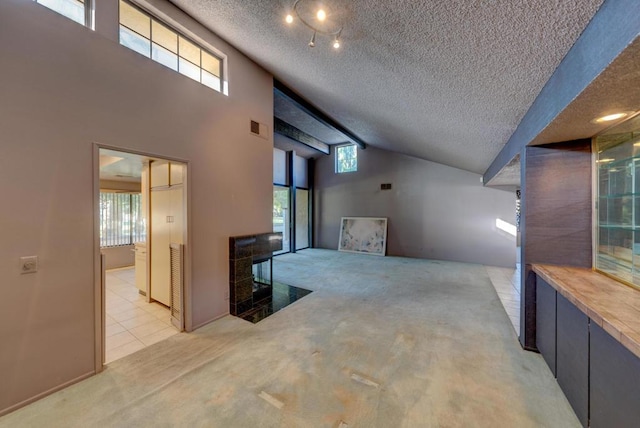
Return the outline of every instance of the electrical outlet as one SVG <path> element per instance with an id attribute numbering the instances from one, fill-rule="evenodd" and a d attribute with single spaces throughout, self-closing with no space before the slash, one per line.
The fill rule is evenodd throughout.
<path id="1" fill-rule="evenodd" d="M 21 257 L 20 259 L 21 273 L 23 274 L 32 273 L 36 273 L 38 269 L 38 256 L 27 256 L 25 257 Z"/>

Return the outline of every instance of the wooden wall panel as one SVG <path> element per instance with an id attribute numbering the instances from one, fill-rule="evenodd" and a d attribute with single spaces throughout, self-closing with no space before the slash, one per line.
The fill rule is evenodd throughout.
<path id="1" fill-rule="evenodd" d="M 521 155 L 522 191 L 522 204 L 521 231 L 522 240 L 521 259 L 523 266 L 521 302 L 521 323 L 520 340 L 525 349 L 535 349 L 536 305 L 535 275 L 530 273 L 530 264 L 538 263 L 585 267 L 592 267 L 592 176 L 591 143 L 589 139 L 538 146 L 526 147 Z"/>

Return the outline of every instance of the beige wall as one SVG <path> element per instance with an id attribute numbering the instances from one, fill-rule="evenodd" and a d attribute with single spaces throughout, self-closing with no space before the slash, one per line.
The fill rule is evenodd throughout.
<path id="1" fill-rule="evenodd" d="M 388 217 L 387 255 L 467 262 L 515 268 L 516 258 L 516 239 L 495 227 L 497 217 L 515 225 L 515 193 L 483 187 L 479 175 L 437 163 L 369 147 L 365 150 L 358 149 L 358 172 L 335 174 L 335 154 L 319 157 L 316 162 L 315 175 L 315 245 L 324 248 L 336 249 L 338 245 L 340 220 L 343 216 L 366 217 Z M 380 190 L 381 183 L 392 183 L 392 190 Z"/>
<path id="2" fill-rule="evenodd" d="M 0 161 L 3 238 L 0 245 L 0 339 L 2 343 L 0 355 L 0 412 L 94 371 L 94 239 L 93 142 L 189 162 L 191 274 L 191 324 L 196 327 L 229 312 L 225 294 L 228 289 L 228 236 L 271 231 L 273 141 L 250 136 L 249 118 L 272 125 L 272 77 L 221 40 L 198 29 L 199 34 L 228 55 L 230 96 L 226 97 L 141 56 L 33 2 L 21 0 L 0 1 Z M 36 274 L 20 275 L 18 259 L 27 255 L 38 255 L 41 266 Z M 98 10 L 116 17 L 115 0 L 100 0 Z M 97 29 L 113 34 L 115 28 L 102 25 Z"/>

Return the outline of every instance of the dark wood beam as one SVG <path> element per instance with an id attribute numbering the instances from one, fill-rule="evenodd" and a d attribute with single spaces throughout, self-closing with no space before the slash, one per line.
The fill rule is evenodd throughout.
<path id="1" fill-rule="evenodd" d="M 282 120 L 278 118 L 274 117 L 274 132 L 294 140 L 326 155 L 330 155 L 330 146 L 327 144 L 304 132 Z"/>
<path id="2" fill-rule="evenodd" d="M 362 149 L 366 149 L 367 144 L 350 131 L 303 98 L 297 94 L 277 79 L 274 79 L 274 90 L 279 94 L 295 104 L 303 111 L 326 126 L 337 132 L 342 134 L 351 142 L 357 145 Z"/>

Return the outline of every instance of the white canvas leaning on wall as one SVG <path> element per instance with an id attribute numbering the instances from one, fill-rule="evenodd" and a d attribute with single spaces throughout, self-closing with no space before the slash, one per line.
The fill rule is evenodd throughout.
<path id="1" fill-rule="evenodd" d="M 338 250 L 348 252 L 362 253 L 385 256 L 386 252 L 387 224 L 387 218 L 357 217 L 342 217 L 341 222 L 339 243 Z"/>

